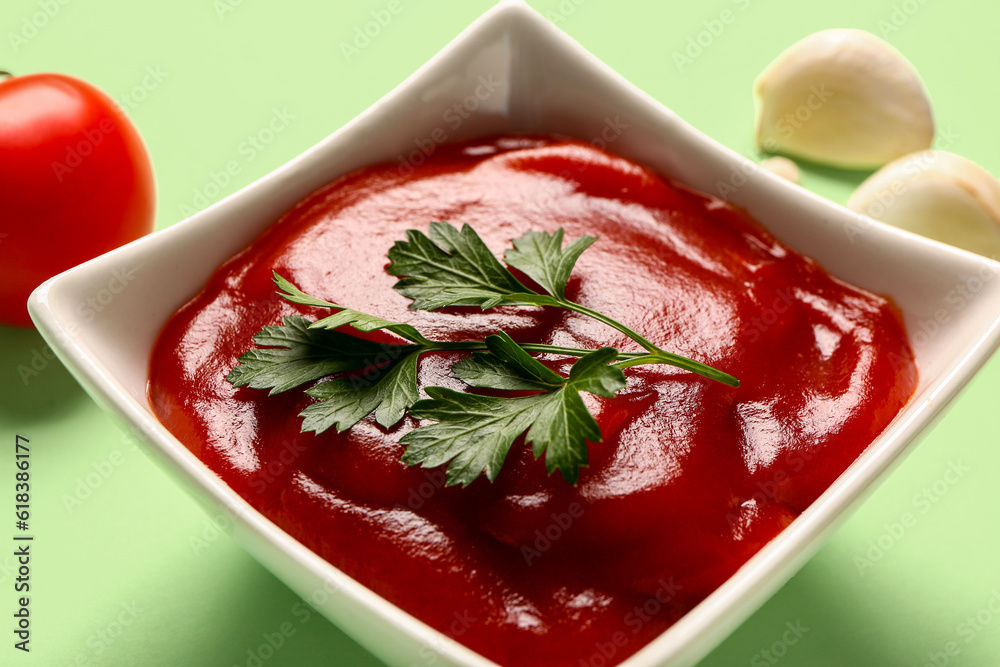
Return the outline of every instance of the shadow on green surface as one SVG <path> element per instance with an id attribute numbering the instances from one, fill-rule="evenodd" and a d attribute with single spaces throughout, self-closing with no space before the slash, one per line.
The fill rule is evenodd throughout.
<path id="1" fill-rule="evenodd" d="M 827 180 L 839 183 L 850 188 L 851 193 L 864 181 L 875 172 L 872 170 L 850 170 L 837 168 L 797 159 L 796 161 L 803 172 L 810 176 L 817 176 Z"/>
<path id="2" fill-rule="evenodd" d="M 235 572 L 229 584 L 232 593 L 221 597 L 227 606 L 236 602 L 242 609 L 254 610 L 227 629 L 228 637 L 240 637 L 242 641 L 233 641 L 219 651 L 217 664 L 234 665 L 252 665 L 259 661 L 270 666 L 324 665 L 351 667 L 383 667 L 384 664 L 304 602 L 292 591 L 263 567 L 248 558 L 241 572 Z M 246 647 L 239 651 L 232 648 L 242 643 Z"/>
<path id="3" fill-rule="evenodd" d="M 201 556 L 187 555 L 183 558 L 189 568 L 207 568 L 213 571 L 212 595 L 205 595 L 189 582 L 178 583 L 180 598 L 193 601 L 190 625 L 174 625 L 185 641 L 178 642 L 174 636 L 158 637 L 156 651 L 160 656 L 155 664 L 290 667 L 320 665 L 334 667 L 383 667 L 385 665 L 310 607 L 283 583 L 245 553 L 228 549 L 211 564 L 205 564 Z M 168 609 L 164 614 L 164 623 L 175 617 Z M 226 569 L 212 569 L 224 564 Z"/>
<path id="4" fill-rule="evenodd" d="M 86 393 L 55 356 L 40 334 L 33 330 L 0 327 L 0 420 L 17 428 L 41 421 L 59 418 L 72 410 L 82 401 L 87 400 Z"/>
<path id="5" fill-rule="evenodd" d="M 888 600 L 858 584 L 856 580 L 844 581 L 844 567 L 830 563 L 831 555 L 820 552 L 761 608 L 700 663 L 697 667 L 730 667 L 734 665 L 773 665 L 779 662 L 786 666 L 839 667 L 846 665 L 878 665 L 882 667 L 907 667 L 924 664 L 926 656 L 921 647 L 942 645 L 953 637 L 936 626 L 915 629 L 911 620 L 898 617 L 899 600 Z"/>

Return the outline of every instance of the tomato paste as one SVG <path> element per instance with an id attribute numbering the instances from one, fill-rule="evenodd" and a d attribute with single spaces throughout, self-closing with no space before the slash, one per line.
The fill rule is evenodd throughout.
<path id="1" fill-rule="evenodd" d="M 220 267 L 203 290 L 166 324 L 151 360 L 150 400 L 159 418 L 182 442 L 255 508 L 336 567 L 423 621 L 502 665 L 590 665 L 619 663 L 662 632 L 723 582 L 817 498 L 892 420 L 914 392 L 918 372 L 899 315 L 888 300 L 844 283 L 776 239 L 743 211 L 584 143 L 547 137 L 505 137 L 439 147 L 419 166 L 377 165 L 343 176 L 305 198 L 250 246 Z M 301 434 L 298 413 L 314 400 L 298 389 L 270 397 L 266 391 L 232 387 L 225 379 L 258 330 L 295 313 L 318 319 L 330 311 L 289 304 L 274 294 L 273 270 L 310 294 L 395 321 L 413 322 L 428 338 L 478 340 L 502 328 L 518 341 L 638 352 L 634 342 L 597 321 L 563 310 L 511 307 L 412 311 L 386 271 L 386 251 L 411 228 L 426 231 L 430 221 L 472 224 L 497 256 L 525 231 L 565 229 L 567 240 L 588 234 L 600 239 L 578 259 L 566 296 L 623 322 L 666 350 L 697 359 L 740 378 L 736 389 L 666 365 L 628 368 L 628 387 L 612 399 L 584 395 L 603 432 L 603 442 L 589 445 L 589 462 L 575 487 L 553 474 L 518 440 L 494 483 L 482 477 L 467 488 L 444 486 L 444 472 L 404 466 L 399 438 L 418 425 L 410 416 L 389 430 L 367 418 L 345 433 Z M 449 372 L 462 353 L 434 353 L 420 359 L 420 383 L 469 390 Z M 554 369 L 567 371 L 568 360 L 543 356 Z"/>

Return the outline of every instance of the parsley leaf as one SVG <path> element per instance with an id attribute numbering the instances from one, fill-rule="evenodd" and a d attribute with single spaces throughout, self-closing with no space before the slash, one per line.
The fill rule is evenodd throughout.
<path id="1" fill-rule="evenodd" d="M 486 339 L 495 359 L 477 370 L 485 354 L 465 361 L 464 375 L 480 379 L 500 375 L 500 388 L 510 388 L 510 377 L 519 377 L 526 386 L 548 386 L 547 391 L 529 396 L 509 398 L 468 394 L 441 387 L 426 388 L 430 398 L 416 402 L 409 411 L 413 417 L 438 422 L 409 432 L 400 440 L 407 448 L 403 456 L 404 463 L 435 467 L 449 462 L 446 484 L 467 486 L 484 472 L 491 481 L 495 479 L 514 440 L 527 430 L 525 441 L 532 445 L 536 459 L 544 453 L 547 472 L 559 470 L 567 481 L 576 484 L 581 466 L 587 461 L 587 441 L 600 442 L 602 438 L 599 427 L 578 392 L 585 391 L 610 398 L 626 384 L 621 369 L 609 365 L 619 354 L 612 348 L 603 348 L 585 355 L 575 363 L 568 378 L 555 373 L 529 355 L 506 334 L 502 332 Z"/>
<path id="2" fill-rule="evenodd" d="M 236 387 L 248 386 L 257 389 L 270 389 L 270 394 L 276 394 L 329 375 L 361 369 L 371 366 L 379 355 L 399 356 L 408 345 L 387 345 L 370 341 L 336 331 L 310 328 L 312 321 L 300 316 L 284 317 L 283 325 L 263 327 L 253 338 L 253 342 L 262 347 L 248 350 L 238 358 L 239 364 L 230 371 L 225 379 Z"/>
<path id="3" fill-rule="evenodd" d="M 296 286 L 276 272 L 273 272 L 273 280 L 280 290 L 278 294 L 290 302 L 311 306 L 339 309 L 339 312 L 310 324 L 310 328 L 316 328 L 335 329 L 343 326 L 349 325 L 361 332 L 369 332 L 381 329 L 387 330 L 415 343 L 425 344 L 430 343 L 419 332 L 416 328 L 411 325 L 394 322 L 370 315 L 313 297 L 299 290 Z"/>
<path id="4" fill-rule="evenodd" d="M 272 395 L 327 376 L 367 369 L 362 376 L 333 379 L 310 388 L 304 393 L 322 400 L 307 407 L 300 415 L 303 419 L 302 431 L 322 432 L 335 426 L 339 432 L 346 430 L 374 411 L 377 423 L 387 427 L 396 424 L 419 397 L 417 382 L 417 364 L 420 354 L 428 350 L 432 344 L 410 325 L 392 322 L 310 296 L 275 272 L 273 277 L 281 296 L 292 302 L 310 306 L 339 309 L 337 313 L 314 322 L 300 316 L 285 317 L 283 326 L 265 326 L 252 340 L 264 349 L 251 349 L 239 357 L 240 363 L 225 378 L 236 387 L 270 388 Z M 415 343 L 400 345 L 379 343 L 333 330 L 348 325 L 363 332 L 385 329 Z"/>
<path id="5" fill-rule="evenodd" d="M 525 287 L 497 259 L 474 230 L 467 223 L 460 231 L 445 222 L 430 223 L 429 236 L 417 230 L 406 231 L 407 241 L 397 241 L 387 254 L 391 262 L 386 271 L 392 275 L 403 277 L 393 288 L 413 301 L 411 309 L 432 310 L 448 306 L 479 306 L 484 310 L 502 303 L 515 303 L 525 305 L 542 305 L 552 300 Z"/>
<path id="6" fill-rule="evenodd" d="M 470 357 L 464 358 L 452 366 L 451 371 L 466 384 L 473 387 L 506 390 L 521 391 L 526 390 L 530 391 L 547 390 L 551 386 L 534 379 L 525 377 L 498 358 L 493 355 L 476 352 Z"/>
<path id="7" fill-rule="evenodd" d="M 504 256 L 507 264 L 523 272 L 544 288 L 552 296 L 561 300 L 565 299 L 565 288 L 577 259 L 598 238 L 591 236 L 583 236 L 572 241 L 566 248 L 562 249 L 564 230 L 560 228 L 553 233 L 530 231 L 512 242 L 515 248 L 506 250 Z"/>
<path id="8" fill-rule="evenodd" d="M 550 400 L 543 405 L 526 436 L 526 442 L 533 444 L 533 453 L 537 459 L 545 452 L 546 471 L 550 474 L 558 468 L 566 480 L 575 485 L 578 478 L 580 466 L 586 465 L 587 457 L 586 439 L 592 442 L 602 442 L 602 435 L 599 427 L 578 393 L 584 391 L 605 397 L 612 397 L 627 384 L 621 369 L 608 365 L 616 359 L 617 351 L 612 348 L 601 348 L 579 359 L 571 369 L 569 377 L 562 388 L 550 394 Z"/>
<path id="9" fill-rule="evenodd" d="M 565 382 L 565 378 L 547 367 L 529 354 L 507 334 L 501 330 L 495 335 L 488 336 L 485 340 L 488 349 L 503 363 L 511 370 L 518 374 L 523 378 L 537 383 L 542 388 L 558 387 Z"/>
<path id="10" fill-rule="evenodd" d="M 428 469 L 450 462 L 447 469 L 446 485 L 468 485 L 483 473 L 492 481 L 496 478 L 513 441 L 531 425 L 539 404 L 546 400 L 546 394 L 515 398 L 490 397 L 464 393 L 441 387 L 427 387 L 426 391 L 430 398 L 419 401 L 409 410 L 412 417 L 440 422 L 421 427 L 406 434 L 400 442 L 407 447 L 401 460 L 408 465 L 420 464 Z"/>
<path id="11" fill-rule="evenodd" d="M 366 376 L 336 379 L 319 383 L 304 393 L 322 400 L 309 406 L 299 414 L 303 417 L 302 432 L 313 431 L 320 433 L 334 426 L 338 432 L 343 432 L 374 411 L 376 422 L 387 428 L 392 426 L 401 420 L 408 409 L 418 400 L 417 369 L 420 352 L 411 350 L 389 364 L 375 370 L 378 379 L 368 380 Z"/>

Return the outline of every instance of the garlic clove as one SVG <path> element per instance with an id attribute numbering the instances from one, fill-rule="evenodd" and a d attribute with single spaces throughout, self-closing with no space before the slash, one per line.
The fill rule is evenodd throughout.
<path id="1" fill-rule="evenodd" d="M 799 179 L 799 169 L 795 162 L 785 157 L 779 156 L 775 156 L 761 160 L 760 167 L 780 177 L 793 183 L 798 183 Z"/>
<path id="2" fill-rule="evenodd" d="M 755 79 L 756 143 L 759 149 L 789 155 L 832 166 L 853 169 L 874 169 L 904 155 L 930 147 L 934 134 L 933 110 L 925 88 L 914 67 L 891 45 L 868 32 L 851 29 L 832 29 L 811 34 L 785 50 Z"/>
<path id="3" fill-rule="evenodd" d="M 848 201 L 848 207 L 855 211 L 904 229 L 995 259 L 1000 251 L 1000 182 L 984 168 L 965 158 L 945 151 L 928 150 L 909 155 L 885 166 L 861 184 Z"/>

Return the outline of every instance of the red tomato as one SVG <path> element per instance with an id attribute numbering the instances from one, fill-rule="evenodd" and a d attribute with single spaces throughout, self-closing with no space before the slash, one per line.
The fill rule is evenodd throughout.
<path id="1" fill-rule="evenodd" d="M 31 291 L 47 278 L 152 231 L 155 210 L 154 179 L 148 152 L 135 127 L 110 97 L 85 81 L 61 74 L 33 74 L 0 80 L 0 266 L 4 275 L 0 283 L 0 324 L 31 327 L 25 303 Z"/>

